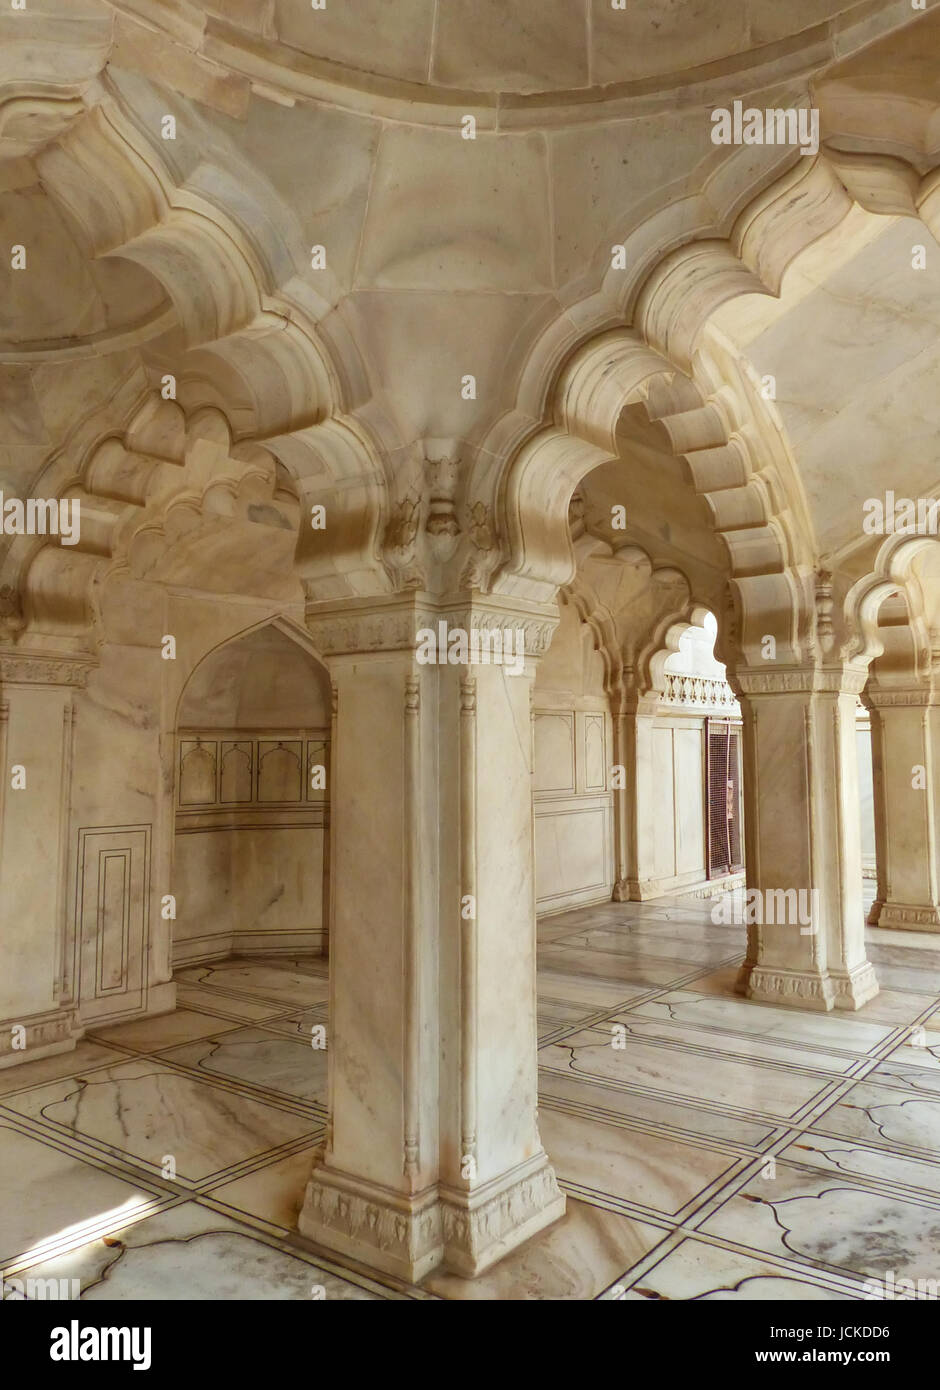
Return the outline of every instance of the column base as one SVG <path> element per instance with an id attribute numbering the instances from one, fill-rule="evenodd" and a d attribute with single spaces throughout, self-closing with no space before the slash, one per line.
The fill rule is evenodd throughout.
<path id="1" fill-rule="evenodd" d="M 827 1011 L 834 1009 L 857 1010 L 879 993 L 879 987 L 873 966 L 867 961 L 848 972 L 828 972 L 824 974 L 808 971 L 803 972 L 745 964 L 741 967 L 736 984 L 736 992 L 756 1001 L 786 1006 Z"/>
<path id="2" fill-rule="evenodd" d="M 829 975 L 835 990 L 834 1006 L 838 1009 L 857 1010 L 879 994 L 879 986 L 873 965 L 869 961 L 865 961 L 848 972 L 831 971 Z"/>
<path id="3" fill-rule="evenodd" d="M 442 1214 L 436 1186 L 412 1197 L 328 1169 L 317 1162 L 309 1179 L 298 1225 L 300 1234 L 319 1245 L 408 1282 L 416 1284 L 440 1264 L 443 1257 Z"/>
<path id="4" fill-rule="evenodd" d="M 625 879 L 616 883 L 613 894 L 613 900 L 623 902 L 642 902 L 663 896 L 668 890 L 661 887 L 659 881 L 648 879 L 643 880 Z"/>
<path id="5" fill-rule="evenodd" d="M 827 975 L 811 972 L 801 972 L 778 968 L 769 968 L 746 963 L 741 967 L 735 986 L 736 992 L 757 1001 L 802 1008 L 829 1011 L 834 1007 L 835 992 Z"/>
<path id="6" fill-rule="evenodd" d="M 522 1167 L 470 1194 L 435 1186 L 411 1197 L 331 1170 L 318 1162 L 311 1173 L 298 1223 L 299 1233 L 311 1242 L 414 1285 L 440 1265 L 462 1277 L 473 1278 L 565 1215 L 566 1203 L 546 1154 L 542 1153 Z"/>
<path id="7" fill-rule="evenodd" d="M 475 1277 L 499 1261 L 511 1251 L 564 1216 L 566 1208 L 566 1196 L 559 1190 L 554 1172 L 544 1152 L 514 1172 L 469 1194 L 446 1188 L 441 1189 L 445 1254 L 445 1264 L 449 1270 L 465 1278 Z"/>
<path id="8" fill-rule="evenodd" d="M 703 878 L 700 871 L 652 879 L 621 879 L 615 883 L 612 894 L 612 902 L 641 902 L 652 901 L 666 897 L 689 901 L 716 897 L 744 886 L 745 880 L 743 871 L 710 880 Z"/>
<path id="9" fill-rule="evenodd" d="M 915 905 L 890 902 L 881 902 L 876 900 L 872 905 L 867 920 L 869 925 L 887 929 L 928 932 L 940 932 L 940 906 L 927 904 Z"/>

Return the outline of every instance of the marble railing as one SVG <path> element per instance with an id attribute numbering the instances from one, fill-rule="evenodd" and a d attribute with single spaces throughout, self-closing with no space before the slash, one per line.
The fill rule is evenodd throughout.
<path id="1" fill-rule="evenodd" d="M 662 704 L 705 710 L 720 710 L 734 713 L 738 712 L 736 696 L 728 683 L 720 679 L 674 673 L 667 673 L 661 700 Z"/>

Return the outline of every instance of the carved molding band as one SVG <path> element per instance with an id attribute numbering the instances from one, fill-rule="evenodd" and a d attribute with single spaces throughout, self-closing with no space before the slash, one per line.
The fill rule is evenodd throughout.
<path id="1" fill-rule="evenodd" d="M 783 671 L 758 671 L 740 668 L 735 676 L 744 694 L 755 695 L 781 693 L 846 693 L 859 695 L 867 682 L 867 671 L 847 669 L 841 671 L 808 669 Z"/>
<path id="2" fill-rule="evenodd" d="M 77 1010 L 73 1008 L 63 1008 L 57 1010 L 21 1018 L 11 1018 L 0 1023 L 0 1058 L 13 1057 L 26 1061 L 45 1055 L 50 1051 L 62 1051 L 71 1048 L 82 1031 L 77 1015 Z M 15 1029 L 19 1026 L 26 1030 L 22 1048 L 18 1048 Z"/>
<path id="3" fill-rule="evenodd" d="M 418 632 L 429 629 L 437 633 L 439 623 L 445 623 L 448 630 L 522 633 L 526 656 L 539 657 L 547 650 L 559 620 L 557 612 L 545 605 L 536 605 L 537 611 L 520 612 L 518 607 L 504 607 L 493 601 L 479 603 L 475 601 L 461 606 L 434 608 L 426 603 L 419 605 L 408 602 L 358 610 L 350 604 L 332 612 L 308 610 L 306 626 L 318 651 L 325 656 L 384 651 L 412 651 L 419 645 Z"/>
<path id="4" fill-rule="evenodd" d="M 81 660 L 38 654 L 19 653 L 15 655 L 0 653 L 0 682 L 13 683 L 85 687 L 90 673 L 96 665 L 91 659 Z"/>
<path id="5" fill-rule="evenodd" d="M 888 903 L 881 905 L 876 924 L 880 927 L 896 927 L 940 931 L 940 906 L 934 905 L 922 906 Z"/>
<path id="6" fill-rule="evenodd" d="M 866 691 L 866 704 L 876 709 L 897 707 L 916 708 L 925 708 L 940 705 L 940 696 L 928 686 L 921 688 L 897 690 L 883 690 L 869 686 Z"/>
<path id="7" fill-rule="evenodd" d="M 374 1188 L 317 1164 L 311 1174 L 298 1224 L 303 1236 L 412 1280 L 420 1279 L 443 1260 L 447 1268 L 468 1278 L 478 1274 L 512 1248 L 564 1215 L 565 1200 L 546 1155 L 541 1151 L 500 1190 L 475 1202 L 474 1195 L 434 1187 L 418 1197 L 398 1196 L 378 1187 Z"/>
<path id="8" fill-rule="evenodd" d="M 441 1206 L 434 1192 L 423 1203 L 410 1199 L 396 1199 L 378 1191 L 371 1193 L 320 1166 L 315 1166 L 307 1186 L 304 1205 L 298 1222 L 301 1233 L 309 1239 L 341 1250 L 409 1280 L 420 1279 L 440 1262 L 442 1247 Z"/>
<path id="9" fill-rule="evenodd" d="M 380 651 L 412 650 L 417 644 L 416 633 L 423 627 L 431 626 L 438 616 L 430 610 L 391 610 L 385 613 L 339 614 L 320 618 L 308 617 L 307 628 L 318 651 L 325 656 Z"/>
<path id="10" fill-rule="evenodd" d="M 747 992 L 749 997 L 757 999 L 796 999 L 806 1004 L 829 1009 L 834 994 L 827 976 L 815 974 L 763 969 L 753 966 L 749 971 Z"/>
<path id="11" fill-rule="evenodd" d="M 747 996 L 753 999 L 772 1001 L 776 999 L 797 1000 L 807 1007 L 856 1009 L 879 993 L 874 967 L 866 961 L 850 972 L 829 972 L 821 973 L 766 969 L 756 966 L 743 966 L 743 973 Z"/>
<path id="12" fill-rule="evenodd" d="M 526 1227 L 538 1229 L 559 1218 L 564 1213 L 565 1199 L 558 1186 L 553 1168 L 543 1154 L 541 1166 L 495 1196 L 475 1207 L 464 1207 L 453 1204 L 446 1196 L 442 1196 L 444 1252 L 447 1267 L 459 1273 L 475 1274 L 498 1257 L 502 1243 L 510 1239 L 516 1244 L 526 1237 Z"/>
<path id="13" fill-rule="evenodd" d="M 836 1008 L 856 1009 L 878 994 L 879 987 L 874 967 L 870 962 L 866 961 L 857 967 L 846 973 L 831 971 L 829 977 L 835 992 L 834 1003 Z"/>

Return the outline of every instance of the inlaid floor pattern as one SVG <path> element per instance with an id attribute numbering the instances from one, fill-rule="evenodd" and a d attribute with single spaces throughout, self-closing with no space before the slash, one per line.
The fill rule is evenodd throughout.
<path id="1" fill-rule="evenodd" d="M 180 970 L 178 1009 L 170 1015 L 91 1032 L 74 1052 L 0 1071 L 0 1268 L 5 1279 L 68 1278 L 82 1299 L 415 1299 L 859 1299 L 888 1277 L 937 1279 L 940 1266 L 940 940 L 908 933 L 869 933 L 882 994 L 857 1014 L 820 1014 L 751 1003 L 734 995 L 733 984 L 743 950 L 743 928 L 713 925 L 710 902 L 602 903 L 540 922 L 540 1132 L 569 1201 L 565 1220 L 475 1281 L 434 1274 L 419 1288 L 380 1281 L 312 1256 L 293 1235 L 307 1172 L 325 1123 L 326 1055 L 310 1046 L 311 1028 L 328 1023 L 326 963 L 314 957 L 234 959 Z"/>

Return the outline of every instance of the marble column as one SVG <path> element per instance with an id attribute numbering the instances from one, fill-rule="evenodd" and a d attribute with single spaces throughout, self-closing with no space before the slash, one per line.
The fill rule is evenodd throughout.
<path id="1" fill-rule="evenodd" d="M 557 616 L 549 609 L 499 609 L 471 600 L 444 608 L 413 593 L 384 600 L 310 606 L 308 627 L 331 672 L 337 707 L 332 773 L 330 1120 L 327 1141 L 313 1168 L 298 1228 L 311 1241 L 407 1280 L 419 1280 L 439 1265 L 472 1277 L 563 1214 L 565 1204 L 538 1136 L 536 1107 L 535 932 L 531 785 L 530 697 L 534 656 L 547 646 Z M 528 655 L 518 676 L 502 664 L 425 664 L 416 657 L 417 634 L 443 623 L 451 630 L 501 624 L 524 630 Z"/>
<path id="2" fill-rule="evenodd" d="M 869 922 L 880 927 L 922 931 L 940 931 L 940 874 L 938 870 L 937 820 L 940 768 L 940 704 L 930 688 L 880 688 L 869 683 L 863 698 L 871 714 L 877 877 L 877 895 L 869 914 Z"/>
<path id="3" fill-rule="evenodd" d="M 737 671 L 744 723 L 748 949 L 737 987 L 750 998 L 817 1009 L 856 1009 L 876 995 L 879 986 L 865 952 L 855 727 L 856 697 L 864 677 L 861 673 L 810 669 L 781 672 Z"/>
<path id="4" fill-rule="evenodd" d="M 624 787 L 614 789 L 614 829 L 616 872 L 613 901 L 640 901 L 657 896 L 662 891 L 655 882 L 654 850 L 658 819 L 652 743 L 655 720 L 659 705 L 659 692 L 646 695 L 629 692 L 612 698 L 614 764 L 624 768 Z"/>

